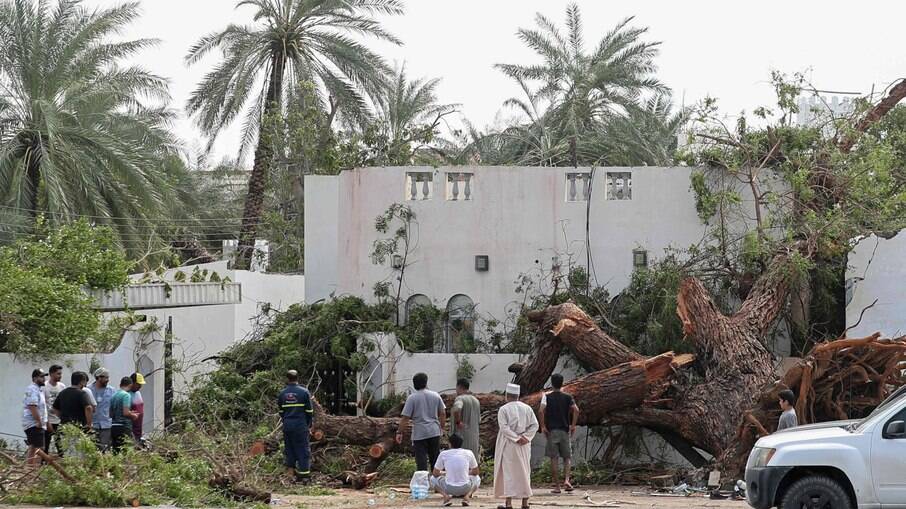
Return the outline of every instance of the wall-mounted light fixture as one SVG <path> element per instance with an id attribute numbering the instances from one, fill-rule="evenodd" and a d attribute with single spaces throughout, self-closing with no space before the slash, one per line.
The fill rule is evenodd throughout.
<path id="1" fill-rule="evenodd" d="M 475 270 L 482 272 L 489 270 L 489 255 L 475 255 Z"/>
<path id="2" fill-rule="evenodd" d="M 394 256 L 393 254 L 391 261 L 391 265 L 393 269 L 402 269 L 404 264 L 404 259 L 402 255 L 396 254 Z"/>
<path id="3" fill-rule="evenodd" d="M 633 252 L 633 264 L 634 268 L 646 268 L 648 265 L 647 251 L 642 249 L 634 249 Z"/>

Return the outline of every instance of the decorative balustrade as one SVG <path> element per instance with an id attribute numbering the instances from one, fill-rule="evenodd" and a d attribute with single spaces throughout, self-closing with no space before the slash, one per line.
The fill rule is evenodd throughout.
<path id="1" fill-rule="evenodd" d="M 429 172 L 406 172 L 406 201 L 430 200 L 433 196 L 433 173 Z"/>
<path id="2" fill-rule="evenodd" d="M 446 183 L 446 196 L 448 201 L 468 201 L 472 200 L 472 188 L 473 174 L 461 172 L 448 172 Z"/>
<path id="3" fill-rule="evenodd" d="M 570 202 L 589 201 L 591 194 L 591 176 L 589 172 L 570 172 L 566 174 L 566 201 Z"/>
<path id="4" fill-rule="evenodd" d="M 632 196 L 632 183 L 631 172 L 606 172 L 606 192 L 608 200 L 631 200 Z"/>

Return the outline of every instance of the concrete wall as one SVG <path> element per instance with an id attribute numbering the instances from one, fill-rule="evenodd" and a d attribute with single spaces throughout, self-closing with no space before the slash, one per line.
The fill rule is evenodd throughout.
<path id="1" fill-rule="evenodd" d="M 335 176 L 308 176 L 305 183 L 306 223 L 305 234 L 306 302 L 313 302 L 333 294 L 350 294 L 372 299 L 374 283 L 395 280 L 398 273 L 388 265 L 373 265 L 370 255 L 375 240 L 388 237 L 375 231 L 375 219 L 394 203 L 405 203 L 415 214 L 412 236 L 413 249 L 408 258 L 402 293 L 403 300 L 415 294 L 424 294 L 442 309 L 455 294 L 466 294 L 475 303 L 477 315 L 501 321 L 518 313 L 525 295 L 516 292 L 516 280 L 523 274 L 536 279 L 549 270 L 556 255 L 565 271 L 570 263 L 584 267 L 590 251 L 593 283 L 607 288 L 613 296 L 627 286 L 633 270 L 633 249 L 646 249 L 650 262 L 664 255 L 665 248 L 685 248 L 703 241 L 707 230 L 697 214 L 690 184 L 691 167 L 598 168 L 592 183 L 592 201 L 567 201 L 567 174 L 589 168 L 463 167 L 447 168 L 393 167 L 350 170 Z M 473 172 L 471 201 L 447 201 L 444 192 L 447 172 Z M 426 200 L 406 201 L 406 173 L 422 170 L 433 174 L 433 198 Z M 606 175 L 610 172 L 632 173 L 632 199 L 626 200 L 607 199 Z M 751 208 L 751 192 L 740 184 L 725 178 L 723 183 L 739 190 L 745 208 Z M 728 219 L 739 230 L 752 224 L 752 213 L 742 213 Z M 489 255 L 489 272 L 475 271 L 475 255 Z M 590 249 L 586 252 L 586 226 Z"/>
<path id="2" fill-rule="evenodd" d="M 348 205 L 348 199 L 344 194 L 342 200 L 339 187 L 340 181 L 337 177 L 310 175 L 305 177 L 305 194 L 304 198 L 305 236 L 304 251 L 306 283 L 306 302 L 312 303 L 338 292 L 338 273 L 341 261 L 339 254 L 339 218 L 340 208 Z"/>
<path id="3" fill-rule="evenodd" d="M 120 378 L 131 374 L 139 368 L 150 375 L 146 376 L 146 385 L 142 392 L 145 399 L 145 415 L 144 428 L 147 432 L 163 425 L 163 381 L 164 375 L 162 370 L 155 370 L 163 365 L 163 344 L 154 343 L 143 346 L 137 343 L 134 336 L 127 334 L 121 343 L 111 354 L 84 354 L 66 355 L 50 360 L 31 360 L 17 357 L 7 353 L 0 353 L 0 408 L 4 409 L 0 414 L 0 438 L 14 448 L 24 448 L 24 433 L 20 424 L 24 409 L 23 402 L 26 387 L 31 383 L 31 371 L 38 367 L 48 370 L 51 364 L 59 364 L 64 366 L 62 381 L 68 386 L 72 372 L 81 370 L 90 373 L 93 358 L 96 364 L 108 368 L 111 374 L 111 385 L 117 386 Z M 90 383 L 94 382 L 94 376 L 90 376 Z"/>
<path id="4" fill-rule="evenodd" d="M 862 239 L 848 257 L 846 322 L 848 327 L 856 326 L 848 332 L 848 337 L 863 337 L 879 331 L 886 337 L 898 337 L 906 334 L 906 262 L 906 232 L 902 231 L 890 239 L 886 239 L 873 235 Z"/>

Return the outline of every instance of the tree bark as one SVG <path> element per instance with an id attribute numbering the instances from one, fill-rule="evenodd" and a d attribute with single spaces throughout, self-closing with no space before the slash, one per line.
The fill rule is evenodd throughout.
<path id="1" fill-rule="evenodd" d="M 510 372 L 516 372 L 513 383 L 520 385 L 522 393 L 531 393 L 543 389 L 556 366 L 563 346 L 561 341 L 547 331 L 538 331 L 531 355 L 526 363 L 510 366 Z"/>
<path id="2" fill-rule="evenodd" d="M 264 122 L 280 110 L 282 101 L 283 79 L 286 62 L 286 57 L 282 49 L 272 51 L 271 62 L 271 70 L 268 82 L 263 113 L 260 121 L 258 138 L 252 171 L 249 178 L 247 195 L 244 208 L 235 263 L 236 269 L 250 269 L 257 232 L 262 219 L 264 197 L 273 158 L 273 145 L 264 131 Z"/>
<path id="3" fill-rule="evenodd" d="M 627 362 L 642 360 L 642 356 L 613 338 L 600 329 L 591 317 L 573 303 L 569 302 L 541 310 L 528 312 L 526 317 L 541 330 L 550 334 L 551 341 L 558 340 L 571 351 L 584 368 L 590 371 L 605 369 Z M 551 376 L 548 371 L 545 378 Z M 552 368 L 557 364 L 555 359 Z"/>
<path id="4" fill-rule="evenodd" d="M 578 423 L 582 425 L 596 424 L 606 420 L 609 412 L 636 407 L 651 399 L 656 406 L 667 406 L 671 402 L 662 395 L 670 386 L 676 374 L 690 366 L 694 360 L 694 356 L 689 354 L 678 355 L 668 352 L 655 357 L 623 363 L 608 370 L 599 371 L 578 378 L 564 385 L 563 390 L 573 396 L 581 411 Z M 399 425 L 399 417 L 382 418 L 335 416 L 324 413 L 320 406 L 315 405 L 314 430 L 323 430 L 327 440 L 369 447 L 369 456 L 378 463 L 391 451 L 405 449 L 410 442 L 409 430 L 404 431 L 402 446 L 388 447 L 388 440 L 394 437 Z M 482 410 L 480 429 L 480 442 L 485 449 L 493 450 L 497 435 L 497 410 L 506 403 L 505 396 L 496 394 L 477 394 Z M 543 392 L 535 392 L 524 397 L 520 400 L 538 411 Z M 445 396 L 448 406 L 453 396 Z"/>

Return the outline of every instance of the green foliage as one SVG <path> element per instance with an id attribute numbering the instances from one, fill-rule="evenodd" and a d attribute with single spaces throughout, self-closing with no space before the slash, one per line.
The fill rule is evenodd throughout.
<path id="1" fill-rule="evenodd" d="M 696 204 L 696 210 L 702 222 L 707 224 L 712 217 L 718 212 L 718 201 L 713 193 L 706 183 L 704 173 L 700 171 L 696 171 L 691 174 L 691 185 L 692 189 L 695 194 Z"/>
<path id="2" fill-rule="evenodd" d="M 412 352 L 433 352 L 435 345 L 435 340 L 443 336 L 443 328 L 446 312 L 432 305 L 421 305 L 408 310 L 405 323 L 398 332 L 398 338 L 406 350 Z"/>
<path id="3" fill-rule="evenodd" d="M 83 220 L 47 232 L 45 236 L 32 239 L 21 239 L 13 246 L 0 248 L 0 349 L 30 357 L 89 351 L 115 343 L 123 332 L 118 320 L 101 327 L 100 313 L 92 309 L 93 302 L 83 291 L 83 287 L 115 291 L 126 283 L 129 264 L 114 244 L 112 230 L 105 227 L 92 227 Z"/>
<path id="4" fill-rule="evenodd" d="M 86 286 L 90 288 L 112 290 L 120 288 L 128 282 L 127 274 L 132 264 L 127 260 L 115 241 L 115 233 L 111 228 L 94 226 L 82 219 L 55 229 L 49 229 L 39 220 L 39 232 L 47 230 L 39 241 L 19 241 L 15 247 L 17 263 L 24 269 L 44 275 L 58 277 L 72 284 Z"/>
<path id="5" fill-rule="evenodd" d="M 691 344 L 683 339 L 682 325 L 676 313 L 678 291 L 682 279 L 688 275 L 687 270 L 674 258 L 668 257 L 651 264 L 647 269 L 634 271 L 629 284 L 625 290 L 607 306 L 607 313 L 614 328 L 611 332 L 624 343 L 643 355 L 652 356 L 671 350 L 677 352 L 691 352 Z"/>
<path id="6" fill-rule="evenodd" d="M 91 8 L 76 0 L 61 0 L 57 2 L 9 1 L 0 3 L 0 36 L 4 49 L 0 54 L 0 81 L 4 82 L 0 103 L 0 201 L 6 208 L 0 218 L 19 233 L 30 228 L 41 211 L 46 214 L 48 223 L 60 225 L 82 215 L 114 228 L 125 245 L 133 236 L 157 228 L 156 218 L 167 217 L 171 209 L 181 207 L 180 195 L 174 191 L 173 168 L 168 162 L 176 156 L 176 139 L 166 126 L 174 117 L 174 111 L 160 105 L 169 99 L 166 80 L 128 63 L 139 52 L 154 45 L 151 39 L 124 40 L 119 34 L 138 17 L 139 7 L 133 2 L 111 7 Z"/>
<path id="7" fill-rule="evenodd" d="M 205 383 L 197 385 L 187 400 L 179 404 L 178 413 L 188 419 L 198 419 L 209 422 L 236 421 L 257 422 L 265 415 L 276 416 L 275 398 L 283 385 L 285 371 L 289 369 L 298 369 L 302 383 L 317 382 L 319 367 L 332 366 L 337 362 L 343 367 L 360 368 L 361 356 L 358 352 L 359 338 L 362 333 L 393 331 L 393 307 L 386 305 L 369 306 L 357 297 L 343 297 L 326 302 L 309 305 L 298 304 L 277 315 L 261 336 L 235 345 L 221 354 L 220 368 L 210 373 Z M 355 398 L 354 387 L 350 387 L 348 396 Z"/>
<path id="8" fill-rule="evenodd" d="M 9 502 L 23 504 L 34 504 L 46 506 L 63 506 L 118 507 L 132 505 L 133 500 L 142 505 L 172 504 L 181 507 L 192 507 L 233 505 L 228 499 L 208 486 L 213 467 L 204 460 L 185 455 L 162 456 L 157 453 L 128 449 L 121 455 L 101 454 L 96 448 L 94 442 L 75 428 L 67 426 L 64 430 L 63 444 L 69 452 L 62 460 L 62 467 L 77 481 L 74 485 L 49 468 L 41 470 L 38 483 L 29 483 L 25 492 L 16 492 L 11 495 Z"/>
<path id="9" fill-rule="evenodd" d="M 91 308 L 92 300 L 85 295 L 79 287 L 59 278 L 45 276 L 14 265 L 5 260 L 0 262 L 0 350 L 30 356 L 79 351 L 87 344 L 100 325 L 100 316 Z"/>
<path id="10" fill-rule="evenodd" d="M 469 360 L 468 357 L 463 356 L 457 358 L 457 366 L 456 375 L 457 379 L 465 379 L 471 381 L 475 374 L 475 368 Z"/>

